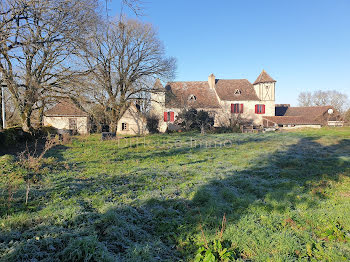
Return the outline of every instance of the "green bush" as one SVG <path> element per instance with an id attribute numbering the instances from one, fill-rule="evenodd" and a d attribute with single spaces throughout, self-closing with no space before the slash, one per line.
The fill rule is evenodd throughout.
<path id="1" fill-rule="evenodd" d="M 196 262 L 202 262 L 200 261 L 210 262 L 221 261 L 226 262 L 235 260 L 238 257 L 235 251 L 231 246 L 231 245 L 230 241 L 222 241 L 218 239 L 211 241 L 206 247 L 204 246 L 200 247 L 198 250 L 194 260 Z"/>
<path id="2" fill-rule="evenodd" d="M 146 121 L 147 119 L 147 127 L 148 131 L 152 134 L 159 133 L 159 118 L 157 116 L 153 115 L 148 115 Z"/>
<path id="3" fill-rule="evenodd" d="M 206 129 L 210 129 L 214 124 L 214 118 L 210 116 L 208 112 L 201 110 L 197 111 L 196 109 L 192 108 L 190 109 L 181 111 L 178 116 L 176 121 L 178 125 L 179 125 L 187 131 L 194 130 L 198 130 L 202 131 L 200 132 L 204 134 Z"/>
<path id="4" fill-rule="evenodd" d="M 0 145 L 2 145 L 6 147 L 14 146 L 19 143 L 23 143 L 24 142 L 33 140 L 33 136 L 29 133 L 23 131 L 21 127 L 12 127 L 14 128 L 10 128 L 3 130 L 5 131 L 0 132 Z"/>
<path id="5" fill-rule="evenodd" d="M 57 133 L 57 128 L 55 128 L 51 126 L 45 126 L 35 131 L 35 136 L 40 138 L 41 137 L 46 137 L 52 135 L 56 135 Z"/>

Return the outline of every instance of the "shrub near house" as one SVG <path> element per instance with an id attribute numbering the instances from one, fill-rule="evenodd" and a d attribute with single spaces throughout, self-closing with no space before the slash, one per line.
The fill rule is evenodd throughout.
<path id="1" fill-rule="evenodd" d="M 198 111 L 196 109 L 192 108 L 192 109 L 182 111 L 178 114 L 176 122 L 179 126 L 183 127 L 186 131 L 195 130 L 200 130 L 202 134 L 204 134 L 206 129 L 207 129 L 211 128 L 214 124 L 214 118 L 210 116 L 208 112 L 202 110 Z"/>

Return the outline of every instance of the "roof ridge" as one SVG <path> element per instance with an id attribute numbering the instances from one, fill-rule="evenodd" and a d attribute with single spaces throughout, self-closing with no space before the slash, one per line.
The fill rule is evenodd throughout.
<path id="1" fill-rule="evenodd" d="M 254 84 L 263 83 L 272 82 L 276 82 L 276 80 L 274 80 L 263 68 L 263 70 L 259 75 L 253 84 L 256 85 Z"/>
<path id="2" fill-rule="evenodd" d="M 333 105 L 322 105 L 320 106 L 291 106 L 295 108 L 298 107 L 305 107 L 303 108 L 307 107 L 305 108 L 316 107 L 328 107 Z"/>
<path id="3" fill-rule="evenodd" d="M 58 101 L 57 102 L 54 106 L 49 109 L 45 111 L 44 115 L 49 116 L 60 116 L 58 115 L 65 116 L 88 116 L 88 113 L 82 108 L 81 108 L 72 101 L 68 99 L 63 98 Z"/>

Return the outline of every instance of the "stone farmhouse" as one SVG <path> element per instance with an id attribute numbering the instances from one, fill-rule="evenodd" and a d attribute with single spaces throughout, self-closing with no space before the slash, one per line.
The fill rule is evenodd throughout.
<path id="1" fill-rule="evenodd" d="M 233 118 L 240 118 L 247 125 L 283 128 L 312 127 L 320 127 L 324 125 L 342 125 L 342 121 L 339 113 L 332 106 L 310 107 L 291 107 L 288 105 L 275 105 L 276 82 L 264 69 L 253 83 L 245 79 L 216 79 L 214 74 L 210 74 L 207 81 L 170 82 L 163 87 L 158 79 L 155 85 L 157 89 L 165 89 L 163 92 L 152 94 L 151 105 L 151 113 L 158 116 L 161 119 L 160 124 L 160 131 L 163 132 L 168 129 L 172 130 L 177 128 L 174 122 L 180 111 L 187 108 L 194 108 L 207 111 L 215 118 L 214 125 L 216 127 L 228 125 Z"/>
<path id="2" fill-rule="evenodd" d="M 263 127 L 286 128 L 334 126 L 343 126 L 342 116 L 331 106 L 303 107 L 291 107 L 287 104 L 275 105 L 275 98 L 276 82 L 264 69 L 253 83 L 245 79 L 218 79 L 212 74 L 208 76 L 208 81 L 169 82 L 164 87 L 160 81 L 156 81 L 155 86 L 160 92 L 151 94 L 150 112 L 159 118 L 159 132 L 178 129 L 175 123 L 176 117 L 183 109 L 194 108 L 207 111 L 214 117 L 214 127 L 228 126 L 232 120 L 239 120 L 246 125 Z M 52 108 L 46 111 L 44 115 L 44 125 L 61 129 L 72 130 L 80 134 L 86 134 L 90 132 L 90 118 L 88 114 L 68 99 L 63 99 Z M 140 111 L 137 105 L 132 104 L 118 123 L 117 132 L 123 134 L 139 135 L 148 133 L 146 117 Z"/>
<path id="3" fill-rule="evenodd" d="M 89 134 L 89 114 L 84 111 L 77 106 L 68 99 L 61 99 L 55 106 L 48 110 L 44 114 L 44 125 L 53 127 L 57 129 L 67 130 L 71 130 L 75 133 L 84 134 Z"/>
<path id="4" fill-rule="evenodd" d="M 246 79 L 216 79 L 214 74 L 209 75 L 208 81 L 172 82 L 165 84 L 165 93 L 155 94 L 152 95 L 151 112 L 161 117 L 160 126 L 160 131 L 163 132 L 168 128 L 170 129 L 175 128 L 174 122 L 179 112 L 185 108 L 194 108 L 207 111 L 215 118 L 214 126 L 217 127 L 229 124 L 233 117 L 239 117 L 248 121 L 255 125 L 263 125 L 263 116 L 275 116 L 275 92 L 276 82 L 264 69 L 253 84 Z M 156 81 L 157 88 L 162 88 L 160 81 Z"/>

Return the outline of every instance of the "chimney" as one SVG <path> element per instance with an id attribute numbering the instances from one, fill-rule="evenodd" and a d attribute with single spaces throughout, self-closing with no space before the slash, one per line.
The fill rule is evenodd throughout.
<path id="1" fill-rule="evenodd" d="M 214 74 L 210 74 L 208 77 L 208 83 L 210 87 L 211 88 L 215 89 L 215 75 Z"/>

